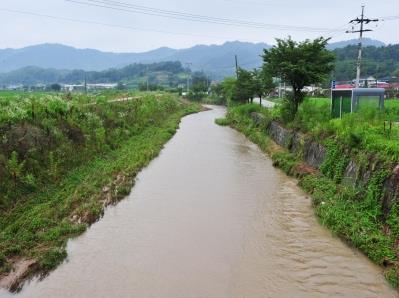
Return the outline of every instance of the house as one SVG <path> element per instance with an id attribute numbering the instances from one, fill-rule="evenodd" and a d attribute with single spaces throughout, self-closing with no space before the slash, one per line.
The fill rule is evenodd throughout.
<path id="1" fill-rule="evenodd" d="M 85 85 L 81 84 L 64 84 L 66 85 L 62 85 L 62 90 L 65 91 L 69 92 L 76 91 L 84 91 L 85 89 Z"/>
<path id="2" fill-rule="evenodd" d="M 116 88 L 118 84 L 116 83 L 100 83 L 98 84 L 87 84 L 87 89 L 90 90 L 99 90 L 112 89 Z"/>

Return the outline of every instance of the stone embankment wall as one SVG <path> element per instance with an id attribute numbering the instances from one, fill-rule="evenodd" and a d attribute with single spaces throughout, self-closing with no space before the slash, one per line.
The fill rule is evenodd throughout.
<path id="1" fill-rule="evenodd" d="M 268 126 L 265 132 L 279 145 L 292 153 L 301 157 L 306 164 L 318 170 L 322 167 L 327 158 L 328 152 L 328 148 L 300 132 L 288 129 L 276 121 L 272 121 Z M 381 170 L 381 162 L 370 157 L 367 161 L 361 163 L 347 152 L 342 152 L 343 155 L 348 155 L 348 163 L 343 173 L 341 183 L 347 186 L 355 187 L 359 188 L 367 186 L 369 181 L 372 176 L 373 172 Z M 389 168 L 390 174 L 383 184 L 383 194 L 381 198 L 384 216 L 386 218 L 392 206 L 399 198 L 399 165 Z M 256 124 L 260 124 L 263 120 L 261 114 L 253 113 L 252 118 Z"/>

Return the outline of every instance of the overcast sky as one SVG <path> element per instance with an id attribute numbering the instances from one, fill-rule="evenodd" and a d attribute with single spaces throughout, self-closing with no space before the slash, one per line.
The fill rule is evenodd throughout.
<path id="1" fill-rule="evenodd" d="M 324 34 L 317 32 L 289 30 L 280 31 L 273 28 L 252 28 L 179 20 L 84 5 L 61 0 L 0 0 L 0 25 L 0 48 L 17 48 L 42 43 L 60 43 L 80 48 L 94 48 L 102 50 L 118 52 L 140 52 L 165 46 L 175 48 L 184 48 L 199 44 L 218 44 L 234 40 L 273 43 L 275 38 L 283 38 L 290 35 L 297 39 L 314 38 Z M 120 2 L 168 10 L 221 18 L 236 19 L 271 24 L 333 29 L 341 29 L 328 34 L 335 41 L 358 37 L 357 35 L 345 34 L 345 30 L 350 29 L 347 25 L 349 20 L 360 15 L 361 5 L 366 4 L 366 17 L 373 17 L 399 16 L 399 0 L 333 0 L 329 1 L 319 0 L 198 0 L 113 0 Z M 379 22 L 378 27 L 374 24 L 368 26 L 375 32 L 366 33 L 367 37 L 378 39 L 386 43 L 399 43 L 399 19 Z M 122 27 L 111 27 L 97 24 L 73 22 L 66 19 L 103 23 Z M 9 10 L 32 13 L 37 15 L 22 14 L 3 10 Z M 64 19 L 56 19 L 42 16 L 38 14 Z"/>

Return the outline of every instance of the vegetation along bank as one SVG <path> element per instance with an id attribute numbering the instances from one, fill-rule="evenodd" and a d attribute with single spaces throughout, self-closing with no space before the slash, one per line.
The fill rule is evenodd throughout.
<path id="1" fill-rule="evenodd" d="M 105 207 L 118 201 L 129 193 L 137 173 L 159 153 L 163 146 L 174 134 L 182 117 L 187 114 L 199 111 L 199 106 L 184 102 L 171 94 L 147 94 L 135 93 L 125 94 L 115 92 L 98 95 L 76 95 L 0 93 L 0 190 L 0 285 L 16 290 L 24 279 L 37 272 L 45 273 L 54 268 L 66 258 L 66 244 L 68 239 L 84 232 L 88 227 L 102 216 Z"/>
<path id="2" fill-rule="evenodd" d="M 395 287 L 399 287 L 399 260 L 398 256 L 399 234 L 399 203 L 397 194 L 399 186 L 399 128 L 395 126 L 389 129 L 384 124 L 389 115 L 398 114 L 399 106 L 396 102 L 387 102 L 386 111 L 365 110 L 356 114 L 346 115 L 341 119 L 330 119 L 330 110 L 328 99 L 306 99 L 300 107 L 294 120 L 290 121 L 284 120 L 284 105 L 279 105 L 271 111 L 253 104 L 229 107 L 226 119 L 217 119 L 218 124 L 230 126 L 240 131 L 271 155 L 275 166 L 279 167 L 288 174 L 297 177 L 302 188 L 312 195 L 315 212 L 321 223 L 350 244 L 358 248 L 374 262 L 382 266 L 387 280 Z"/>
<path id="3" fill-rule="evenodd" d="M 373 261 L 383 267 L 386 278 L 394 287 L 399 288 L 399 125 L 399 101 L 386 99 L 384 109 L 374 102 L 363 99 L 353 114 L 342 114 L 342 118 L 332 120 L 331 109 L 331 99 L 310 97 L 306 93 L 306 86 L 318 86 L 327 80 L 334 68 L 335 56 L 327 50 L 328 39 L 321 38 L 299 42 L 289 38 L 285 40 L 277 39 L 276 45 L 270 49 L 265 49 L 263 57 L 264 63 L 260 70 L 249 72 L 238 68 L 236 78 L 227 78 L 220 85 L 220 95 L 228 104 L 229 108 L 226 119 L 217 119 L 218 124 L 230 126 L 242 132 L 271 156 L 275 164 L 288 174 L 298 177 L 301 187 L 312 195 L 316 214 L 322 223 L 343 239 L 363 252 Z M 269 97 L 275 94 L 276 78 L 288 85 L 290 89 L 284 94 L 279 94 L 281 98 L 275 101 L 276 107 L 269 109 L 251 104 L 255 98 Z M 271 107 L 273 102 L 265 105 Z"/>

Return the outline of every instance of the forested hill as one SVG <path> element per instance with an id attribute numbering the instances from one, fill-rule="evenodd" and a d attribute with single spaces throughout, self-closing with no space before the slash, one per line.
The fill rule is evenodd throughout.
<path id="1" fill-rule="evenodd" d="M 264 48 L 270 48 L 271 45 L 264 43 L 255 43 L 235 41 L 231 41 L 220 45 L 198 45 L 184 49 L 174 49 L 165 47 L 142 53 L 120 53 L 104 52 L 93 49 L 79 49 L 59 44 L 44 44 L 31 46 L 19 49 L 0 49 L 0 73 L 5 73 L 23 68 L 29 66 L 33 66 L 48 69 L 67 70 L 82 69 L 88 71 L 102 71 L 111 68 L 120 68 L 135 63 L 152 63 L 170 61 L 179 61 L 184 65 L 189 62 L 193 71 L 203 71 L 209 74 L 214 78 L 222 78 L 229 75 L 234 75 L 235 71 L 234 55 L 238 55 L 238 61 L 240 66 L 247 69 L 251 69 L 258 67 L 262 64 L 262 60 L 260 56 Z M 329 44 L 328 47 L 331 50 L 349 45 L 353 45 L 357 44 L 357 40 L 348 40 Z M 367 46 L 384 46 L 382 42 L 365 38 L 363 43 Z"/>
<path id="2" fill-rule="evenodd" d="M 98 50 L 90 49 L 78 49 L 68 46 L 57 44 L 44 44 L 32 46 L 20 49 L 0 49 L 0 73 L 4 73 L 20 69 L 29 66 L 34 66 L 49 69 L 67 70 L 82 69 L 88 71 L 100 71 L 112 68 L 120 68 L 135 63 L 152 63 L 170 61 L 179 61 L 184 65 L 189 62 L 193 71 L 199 71 L 203 70 L 209 73 L 228 75 L 234 74 L 234 55 L 238 55 L 240 65 L 250 68 L 258 67 L 261 63 L 261 59 L 259 56 L 263 49 L 271 47 L 265 43 L 253 43 L 234 41 L 232 42 L 227 42 L 221 45 L 198 45 L 185 49 L 174 49 L 165 47 L 142 53 L 122 53 L 102 52 Z"/>
<path id="3" fill-rule="evenodd" d="M 60 83 L 70 84 L 83 83 L 85 74 L 89 83 L 97 83 L 122 82 L 136 86 L 149 76 L 149 80 L 152 84 L 161 85 L 175 86 L 180 83 L 185 83 L 185 70 L 183 62 L 175 60 L 177 62 L 160 62 L 148 64 L 140 63 L 133 64 L 120 68 L 112 68 L 107 70 L 97 71 L 71 70 L 63 70 L 52 68 L 43 68 L 35 66 L 30 66 L 26 67 L 6 73 L 0 73 L 0 86 L 4 86 L 16 84 L 30 85 Z M 399 77 L 399 44 L 378 47 L 372 46 L 365 46 L 363 59 L 362 76 L 373 76 L 378 79 L 393 76 Z M 355 45 L 351 45 L 344 48 L 337 48 L 333 50 L 337 57 L 336 62 L 335 78 L 338 80 L 350 80 L 354 79 L 356 72 L 356 62 L 359 48 Z M 227 54 L 221 50 L 220 55 L 223 59 L 217 59 L 212 63 L 207 64 L 209 67 L 202 69 L 214 79 L 219 79 L 234 74 L 234 52 Z M 261 44 L 257 48 L 239 56 L 240 66 L 247 69 L 251 69 L 262 66 L 262 61 L 261 56 L 263 48 Z M 198 56 L 202 55 L 207 57 L 210 55 L 206 50 L 198 48 Z M 219 67 L 222 64 L 227 67 Z M 214 51 L 212 55 L 217 55 Z M 246 63 L 246 61 L 251 61 L 251 63 Z M 195 71 L 195 67 L 191 67 Z"/>
<path id="4" fill-rule="evenodd" d="M 365 47 L 363 53 L 362 72 L 362 76 L 372 76 L 378 79 L 391 76 L 395 76 L 399 77 L 399 44 L 394 45 L 390 45 L 383 47 L 375 47 L 373 46 Z M 356 71 L 356 64 L 358 52 L 358 46 L 353 45 L 343 48 L 335 49 L 334 51 L 336 55 L 336 68 L 335 75 L 337 80 L 351 80 L 355 77 Z"/>
<path id="5" fill-rule="evenodd" d="M 150 64 L 132 64 L 119 69 L 114 68 L 109 70 L 99 71 L 69 70 L 43 69 L 43 68 L 30 66 L 18 70 L 3 74 L 0 73 L 0 85 L 19 84 L 27 85 L 46 84 L 56 83 L 75 84 L 82 83 L 85 79 L 85 75 L 88 82 L 93 83 L 108 83 L 121 82 L 137 84 L 142 80 L 148 76 L 151 83 L 158 84 L 177 85 L 181 80 L 182 76 L 186 71 L 180 62 L 161 62 Z"/>

